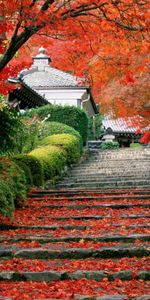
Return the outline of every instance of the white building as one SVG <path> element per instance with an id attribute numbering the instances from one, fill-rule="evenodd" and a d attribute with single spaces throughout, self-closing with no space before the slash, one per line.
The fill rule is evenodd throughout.
<path id="1" fill-rule="evenodd" d="M 38 55 L 33 58 L 33 63 L 30 69 L 22 70 L 19 74 L 17 78 L 9 78 L 9 82 L 20 83 L 22 88 L 16 89 L 10 94 L 9 99 L 10 102 L 17 98 L 20 103 L 20 108 L 28 108 L 43 105 L 48 103 L 52 104 L 65 105 L 71 105 L 78 106 L 86 110 L 90 116 L 94 116 L 98 111 L 97 107 L 94 101 L 92 96 L 91 89 L 87 86 L 83 85 L 81 80 L 79 80 L 71 74 L 54 68 L 50 65 L 51 59 L 47 55 L 44 48 L 40 47 Z"/>

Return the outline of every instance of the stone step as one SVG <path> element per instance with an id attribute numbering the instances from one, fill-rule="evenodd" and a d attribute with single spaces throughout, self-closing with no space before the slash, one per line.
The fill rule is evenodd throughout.
<path id="1" fill-rule="evenodd" d="M 110 160 L 114 158 L 114 159 L 118 158 L 119 159 L 126 159 L 124 160 L 133 159 L 143 159 L 145 160 L 150 159 L 150 153 L 142 152 L 129 152 L 123 153 L 120 151 L 109 152 L 109 153 L 104 151 L 94 152 L 92 150 L 91 154 L 90 151 L 88 156 L 84 158 L 85 160 L 98 158 L 103 159 L 110 159 Z"/>
<path id="2" fill-rule="evenodd" d="M 113 217 L 109 215 L 108 216 L 106 215 L 77 215 L 78 216 L 73 215 L 75 216 L 71 216 L 67 217 L 69 216 L 55 217 L 57 216 L 53 217 L 49 217 L 50 220 L 65 220 L 63 221 L 72 220 L 70 219 L 75 220 L 82 220 L 80 219 L 87 220 L 91 219 L 95 220 L 108 219 L 113 219 Z M 149 215 L 142 215 L 144 216 L 138 215 L 140 216 L 136 215 L 120 215 L 119 218 L 124 219 L 124 218 L 127 219 L 132 219 L 147 218 L 149 219 L 150 218 Z M 139 227 L 145 227 L 145 225 L 144 226 L 140 225 L 137 225 L 137 229 Z M 40 219 L 44 219 L 44 217 L 40 217 Z M 150 226 L 146 226 L 148 229 Z M 130 227 L 132 226 L 127 226 Z"/>
<path id="3" fill-rule="evenodd" d="M 114 164 L 123 165 L 128 164 L 130 163 L 134 165 L 138 165 L 138 161 L 140 166 L 141 164 L 142 166 L 142 161 L 145 164 L 149 162 L 150 161 L 150 157 L 142 157 L 126 158 L 127 159 L 118 157 L 117 156 L 113 158 L 114 157 L 102 157 L 98 156 L 96 157 L 90 157 L 80 163 L 79 166 L 81 165 L 85 165 L 86 163 L 89 164 L 95 164 L 97 162 L 100 164 L 104 163 L 105 165 L 108 162 L 113 165 Z"/>
<path id="4" fill-rule="evenodd" d="M 142 166 L 138 168 L 131 167 L 131 165 L 127 166 L 127 164 L 125 167 L 121 166 L 121 167 L 116 166 L 116 165 L 112 167 L 108 165 L 104 166 L 99 166 L 97 163 L 97 165 L 93 167 L 91 166 L 81 167 L 77 169 L 73 168 L 75 169 L 70 170 L 69 175 L 71 172 L 71 174 L 75 173 L 86 172 L 88 170 L 92 173 L 104 173 L 104 174 L 108 172 L 121 173 L 119 172 L 123 173 L 124 171 L 128 173 L 126 174 L 134 174 L 134 172 L 141 172 L 141 174 L 149 173 L 149 170 L 148 170 L 146 165 L 145 168 Z"/>
<path id="5" fill-rule="evenodd" d="M 18 237 L 8 238 L 5 236 L 0 237 L 0 242 L 6 241 L 10 243 L 18 242 L 23 241 L 35 241 L 40 243 L 42 244 L 47 243 L 74 242 L 79 242 L 82 240 L 86 241 L 99 242 L 128 242 L 133 243 L 137 240 L 144 241 L 150 241 L 150 234 L 136 234 L 124 235 L 114 234 L 116 235 L 96 236 L 83 236 L 74 236 L 56 237 L 56 238 L 45 236 L 35 236 Z M 79 230 L 78 226 L 73 226 L 72 230 Z M 30 226 L 30 229 L 38 229 L 39 227 Z M 84 226 L 85 228 L 83 229 L 90 228 L 92 227 Z M 79 231 L 83 230 L 82 226 L 81 226 Z M 50 225 L 49 227 L 49 231 L 51 229 Z M 56 227 L 56 229 L 57 229 L 62 227 Z M 43 227 L 40 229 L 44 229 L 44 225 Z M 46 228 L 48 229 L 48 225 Z M 67 226 L 65 229 L 67 230 Z M 28 228 L 29 230 L 29 225 Z"/>
<path id="6" fill-rule="evenodd" d="M 30 198 L 41 197 L 45 196 L 56 197 L 55 199 L 63 198 L 64 196 L 68 198 L 69 197 L 74 197 L 75 200 L 77 196 L 78 197 L 82 197 L 80 196 L 89 197 L 95 197 L 100 196 L 104 197 L 109 196 L 110 199 L 114 197 L 134 197 L 138 196 L 141 197 L 145 196 L 150 195 L 150 188 L 142 189 L 144 188 L 129 189 L 121 189 L 121 190 L 117 188 L 115 189 L 108 189 L 104 190 L 98 189 L 79 189 L 70 188 L 66 189 L 40 189 L 33 189 L 28 193 L 28 197 Z"/>
<path id="7" fill-rule="evenodd" d="M 85 296 L 78 294 L 75 296 L 75 300 L 150 300 L 150 294 L 148 295 L 145 294 L 145 295 L 138 297 L 131 297 L 129 298 L 128 296 L 124 295 L 118 295 L 120 294 L 116 295 L 106 295 L 106 292 L 104 296 L 96 297 L 89 296 Z M 53 300 L 51 299 L 43 299 L 46 300 Z M 54 300 L 56 300 L 55 298 Z"/>
<path id="8" fill-rule="evenodd" d="M 130 281 L 133 277 L 134 276 L 135 280 L 142 280 L 146 281 L 150 280 L 150 271 L 144 270 L 138 272 L 135 276 L 133 271 L 129 270 L 122 271 L 118 272 L 107 272 L 107 273 L 100 270 L 91 271 L 79 270 L 81 271 L 71 272 L 66 272 L 68 271 L 60 272 L 53 271 L 41 272 L 12 272 L 5 271 L 7 272 L 0 272 L 0 281 L 4 280 L 9 281 L 22 281 L 22 282 L 26 281 L 47 282 L 55 281 L 74 280 L 78 280 L 82 278 L 87 278 L 85 279 L 92 280 L 101 281 L 105 278 L 106 278 L 110 281 L 112 281 L 116 279 L 126 280 Z"/>
<path id="9" fill-rule="evenodd" d="M 43 249 L 37 248 L 14 250 L 16 249 L 0 250 L 0 256 L 1 258 L 5 257 L 33 259 L 72 259 L 70 260 L 75 259 L 96 258 L 101 258 L 105 259 L 112 258 L 133 257 L 146 257 L 150 255 L 150 249 L 147 245 L 136 247 L 138 246 L 133 246 L 129 244 L 121 244 L 123 245 L 118 245 L 110 247 L 102 247 L 98 249 L 88 248 L 72 248 L 55 250 L 51 249 Z"/>
<path id="10" fill-rule="evenodd" d="M 107 203 L 114 201 L 122 201 L 122 203 L 125 201 L 132 201 L 130 202 L 137 200 L 137 201 L 142 200 L 143 204 L 145 200 L 150 200 L 150 194 L 148 195 L 144 195 L 138 196 L 140 195 L 127 196 L 126 194 L 122 196 L 117 195 L 111 196 L 107 195 L 105 196 L 97 194 L 96 196 L 96 194 L 92 196 L 84 195 L 84 192 L 81 196 L 79 195 L 75 197 L 73 196 L 71 197 L 70 195 L 68 196 L 67 197 L 62 195 L 62 197 L 58 196 L 52 196 L 48 194 L 47 195 L 45 201 L 46 199 L 46 203 L 48 203 L 48 201 L 53 201 L 53 202 L 57 201 L 57 202 L 61 201 L 65 201 L 63 200 L 70 202 L 82 201 L 83 203 L 89 201 L 92 203 L 94 201 L 102 203 L 104 201 L 110 201 Z M 41 202 L 42 198 L 42 194 L 36 194 L 36 197 L 34 198 L 34 202 Z M 32 194 L 32 197 L 30 194 L 29 201 L 30 204 L 30 197 L 32 200 L 33 196 Z"/>
<path id="11" fill-rule="evenodd" d="M 72 188 L 70 187 L 79 188 L 115 188 L 119 188 L 117 187 L 124 188 L 129 188 L 138 187 L 136 188 L 143 187 L 149 187 L 150 185 L 150 180 L 133 180 L 129 181 L 120 181 L 108 182 L 110 181 L 102 182 L 92 181 L 80 181 L 79 183 L 73 182 L 69 183 L 60 183 L 56 184 L 56 187 L 61 188 Z"/>
<path id="12" fill-rule="evenodd" d="M 124 173 L 124 171 L 128 174 L 133 174 L 140 171 L 142 175 L 141 176 L 146 173 L 146 174 L 150 174 L 150 169 L 146 166 L 148 165 L 142 165 L 137 167 L 133 166 L 130 165 L 132 164 L 127 165 L 127 164 L 123 166 L 124 165 L 120 165 L 114 164 L 116 165 L 112 166 L 110 164 L 100 165 L 98 162 L 95 166 L 91 165 L 80 166 L 79 168 L 74 167 L 74 168 L 69 170 L 69 175 L 71 172 L 71 174 L 76 172 L 79 173 L 88 170 L 92 173 L 104 173 L 104 174 L 108 172 L 118 173 Z"/>
<path id="13" fill-rule="evenodd" d="M 70 176 L 69 179 L 66 177 L 65 176 L 62 182 L 61 180 L 61 182 L 69 184 L 84 182 L 98 182 L 102 183 L 109 182 L 121 182 L 121 183 L 126 180 L 128 182 L 129 180 L 133 182 L 139 180 L 139 181 L 144 180 L 150 181 L 150 177 L 148 176 L 143 176 L 142 178 L 137 176 L 125 176 L 117 177 L 120 175 L 112 177 L 111 177 L 107 175 L 103 176 L 84 175 L 80 174 L 80 176 Z"/>
<path id="14" fill-rule="evenodd" d="M 141 207 L 146 208 L 150 208 L 150 203 L 144 203 L 146 204 L 140 203 L 138 204 L 97 204 L 96 206 L 96 204 L 89 206 L 88 204 L 74 205 L 56 205 L 51 204 L 49 205 L 42 205 L 41 204 L 40 209 L 46 208 L 49 209 L 57 209 L 62 208 L 78 210 L 82 210 L 88 208 L 96 208 L 98 209 L 103 208 L 120 209 Z M 39 207 L 33 206 L 31 204 L 30 208 L 32 208 L 34 210 L 39 210 Z"/>
<path id="15" fill-rule="evenodd" d="M 97 296 L 99 297 L 88 295 L 74 294 L 74 300 L 150 300 L 150 294 L 148 295 L 145 294 L 145 295 L 137 297 L 129 297 L 126 295 L 116 294 L 118 295 L 110 294 L 112 295 L 104 293 L 106 294 L 103 296 Z M 51 298 L 47 297 L 45 298 L 41 297 L 43 298 L 38 298 L 38 300 L 55 300 L 59 299 L 60 300 L 64 300 L 64 298 Z M 6 297 L 0 296 L 0 300 L 12 300 L 15 298 Z"/>
<path id="16" fill-rule="evenodd" d="M 108 170 L 109 169 L 105 170 L 90 170 L 88 173 L 88 170 L 80 170 L 80 173 L 78 170 L 77 173 L 74 169 L 74 172 L 70 172 L 70 173 L 64 176 L 64 178 L 77 177 L 93 177 L 91 178 L 97 177 L 97 176 L 101 178 L 105 178 L 105 176 L 111 178 L 119 177 L 124 178 L 130 178 L 132 177 L 139 178 L 141 179 L 146 177 L 150 179 L 150 173 L 146 172 L 140 173 L 137 171 L 132 173 L 130 172 L 126 173 L 126 171 L 121 170 L 121 171 L 113 172 L 113 170 Z"/>
<path id="17" fill-rule="evenodd" d="M 4 232 L 12 230 L 24 229 L 29 230 L 33 229 L 38 230 L 55 230 L 59 229 L 70 230 L 85 230 L 92 227 L 91 226 L 86 223 L 87 224 L 80 225 L 76 224 L 74 225 L 72 224 L 72 220 L 94 220 L 94 223 L 97 219 L 97 221 L 105 219 L 110 220 L 111 224 L 111 225 L 120 227 L 123 225 L 121 224 L 111 223 L 117 219 L 116 218 L 110 215 L 89 215 L 83 214 L 83 215 L 63 216 L 58 217 L 54 216 L 48 217 L 49 220 L 63 220 L 67 222 L 67 225 L 61 224 L 56 225 L 56 223 L 55 223 L 51 225 L 20 225 L 2 224 L 0 225 L 0 229 L 3 233 Z M 124 219 L 128 220 L 145 219 L 146 224 L 140 225 L 136 224 L 136 225 L 126 225 L 123 227 L 132 228 L 135 226 L 137 226 L 137 228 L 149 228 L 150 226 L 148 222 L 149 218 L 150 220 L 150 215 L 146 214 L 121 214 L 120 216 L 119 214 L 119 219 L 123 220 Z M 44 219 L 44 216 L 40 216 L 39 219 Z M 71 221 L 71 224 L 69 224 L 69 221 Z M 3 239 L 3 235 L 1 238 Z"/>

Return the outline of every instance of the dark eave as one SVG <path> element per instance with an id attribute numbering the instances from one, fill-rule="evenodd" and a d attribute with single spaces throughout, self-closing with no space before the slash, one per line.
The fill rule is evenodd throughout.
<path id="1" fill-rule="evenodd" d="M 97 113 L 98 115 L 99 111 L 98 106 L 96 104 L 93 97 L 92 92 L 90 87 L 86 87 L 87 91 L 90 95 L 90 98 L 93 109 L 96 115 Z"/>
<path id="2" fill-rule="evenodd" d="M 13 92 L 10 92 L 9 97 L 9 102 L 14 101 L 12 100 L 17 99 L 20 104 L 20 108 L 26 108 L 26 107 L 30 108 L 45 105 L 50 103 L 44 98 L 36 92 L 33 90 L 27 85 L 24 82 L 20 81 L 19 82 L 21 85 L 21 87 L 13 90 Z"/>

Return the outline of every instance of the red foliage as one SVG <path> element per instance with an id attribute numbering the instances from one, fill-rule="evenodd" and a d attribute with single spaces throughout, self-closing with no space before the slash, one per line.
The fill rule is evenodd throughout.
<path id="1" fill-rule="evenodd" d="M 37 48 L 41 45 L 45 46 L 48 50 L 56 67 L 81 75 L 87 76 L 93 88 L 95 98 L 97 102 L 101 102 L 101 107 L 105 107 L 106 111 L 114 109 L 109 100 L 111 94 L 108 89 L 108 84 L 113 83 L 114 80 L 121 81 L 129 88 L 133 87 L 132 97 L 127 92 L 127 96 L 121 102 L 122 96 L 114 99 L 118 104 L 120 111 L 114 111 L 118 114 L 127 115 L 135 115 L 143 110 L 148 111 L 143 106 L 148 100 L 148 87 L 140 92 L 140 90 L 143 84 L 137 85 L 138 78 L 148 74 L 147 67 L 149 63 L 148 55 L 149 51 L 148 35 L 149 33 L 150 5 L 148 0 L 141 4 L 139 1 L 129 0 L 118 1 L 86 0 L 82 0 L 65 2 L 54 0 L 49 2 L 48 6 L 46 0 L 39 1 L 23 0 L 22 2 L 13 0 L 9 1 L 4 0 L 3 4 L 0 8 L 0 51 L 2 55 L 0 58 L 1 79 L 0 92 L 5 94 L 7 88 L 6 79 L 10 76 L 16 76 L 17 72 L 29 66 L 31 53 L 37 52 Z M 104 98 L 102 92 L 106 86 L 107 91 L 107 99 Z M 139 92 L 143 95 L 138 97 Z M 125 101 L 129 105 L 124 105 Z"/>
<path id="2" fill-rule="evenodd" d="M 62 299 L 75 299 L 76 294 L 92 296 L 110 295 L 114 294 L 115 295 L 125 295 L 130 297 L 134 297 L 143 295 L 147 293 L 148 294 L 150 290 L 149 287 L 149 283 L 145 282 L 141 280 L 123 281 L 116 279 L 113 283 L 108 281 L 106 277 L 101 282 L 97 282 L 94 280 L 88 280 L 83 278 L 79 280 L 75 281 L 68 280 L 59 282 L 53 282 L 49 283 L 43 282 L 24 282 L 14 283 L 4 282 L 0 283 L 1 295 L 4 296 L 10 297 L 15 300 L 34 299 L 43 299 L 47 298 Z M 127 299 L 125 296 L 123 300 Z"/>
<path id="3" fill-rule="evenodd" d="M 145 132 L 140 140 L 141 143 L 146 144 L 150 141 L 150 130 L 149 132 Z"/>

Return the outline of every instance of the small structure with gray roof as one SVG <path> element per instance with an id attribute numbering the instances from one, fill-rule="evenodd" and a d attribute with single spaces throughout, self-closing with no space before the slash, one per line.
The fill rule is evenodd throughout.
<path id="1" fill-rule="evenodd" d="M 124 146 L 127 147 L 133 142 L 138 142 L 141 135 L 139 132 L 137 135 L 138 128 L 135 126 L 133 126 L 133 120 L 130 118 L 126 119 L 122 118 L 114 119 L 108 116 L 105 116 L 104 120 L 102 122 L 102 129 L 103 133 L 102 135 L 103 137 L 107 135 L 112 135 L 115 137 L 115 141 L 118 141 L 120 145 L 120 146 Z"/>

